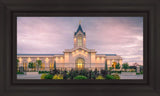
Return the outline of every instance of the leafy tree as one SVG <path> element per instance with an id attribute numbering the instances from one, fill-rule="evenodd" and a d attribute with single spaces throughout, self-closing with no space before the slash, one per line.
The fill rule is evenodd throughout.
<path id="1" fill-rule="evenodd" d="M 19 60 L 17 58 L 17 69 L 18 67 Z"/>
<path id="2" fill-rule="evenodd" d="M 120 64 L 118 62 L 116 65 L 116 69 L 120 69 Z"/>
<path id="3" fill-rule="evenodd" d="M 39 71 L 39 67 L 42 65 L 42 61 L 40 60 L 36 60 L 37 71 Z"/>
<path id="4" fill-rule="evenodd" d="M 28 65 L 29 68 L 35 68 L 33 61 L 32 63 L 31 61 Z"/>
<path id="5" fill-rule="evenodd" d="M 122 68 L 125 69 L 126 72 L 126 69 L 130 68 L 129 67 L 128 63 L 124 63 L 123 65 L 122 63 Z"/>
<path id="6" fill-rule="evenodd" d="M 19 64 L 19 60 L 17 58 L 17 63 L 16 68 L 17 66 L 17 72 L 18 70 Z"/>

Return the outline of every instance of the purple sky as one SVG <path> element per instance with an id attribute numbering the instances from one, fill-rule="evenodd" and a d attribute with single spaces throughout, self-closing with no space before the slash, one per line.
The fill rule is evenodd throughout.
<path id="1" fill-rule="evenodd" d="M 17 17 L 17 50 L 18 54 L 62 54 L 64 50 L 64 49 L 68 49 L 73 48 L 73 39 L 74 33 L 77 29 L 79 24 L 79 20 L 81 20 L 81 24 L 82 28 L 86 33 L 86 43 L 87 48 L 96 49 L 98 55 L 99 54 L 114 54 L 121 55 L 123 59 L 123 62 L 127 62 L 130 64 L 134 64 L 132 63 L 136 62 L 140 64 L 143 64 L 143 17 Z"/>

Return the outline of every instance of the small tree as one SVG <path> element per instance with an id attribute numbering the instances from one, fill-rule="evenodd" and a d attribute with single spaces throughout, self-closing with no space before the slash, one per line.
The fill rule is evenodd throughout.
<path id="1" fill-rule="evenodd" d="M 56 70 L 56 61 L 54 61 L 54 70 Z"/>
<path id="2" fill-rule="evenodd" d="M 123 65 L 122 63 L 122 68 L 125 69 L 126 72 L 126 69 L 130 68 L 129 67 L 128 63 L 124 63 Z"/>
<path id="3" fill-rule="evenodd" d="M 32 71 L 34 67 L 35 68 L 33 61 L 32 63 L 31 61 L 28 65 L 29 68 L 32 68 Z"/>
<path id="4" fill-rule="evenodd" d="M 39 71 L 39 67 L 42 65 L 42 61 L 40 60 L 36 60 L 37 71 Z"/>
<path id="5" fill-rule="evenodd" d="M 34 70 L 36 70 L 36 65 L 37 67 L 36 62 L 34 62 L 33 64 L 34 68 L 33 66 Z"/>
<path id="6" fill-rule="evenodd" d="M 34 68 L 33 63 L 34 62 L 29 62 L 28 67 L 30 68 Z"/>
<path id="7" fill-rule="evenodd" d="M 116 65 L 116 69 L 120 69 L 120 64 L 118 62 Z"/>
<path id="8" fill-rule="evenodd" d="M 107 71 L 108 70 L 107 61 L 105 61 L 105 70 Z"/>
<path id="9" fill-rule="evenodd" d="M 19 60 L 17 58 L 17 67 L 18 69 Z"/>
<path id="10" fill-rule="evenodd" d="M 18 70 L 19 64 L 19 60 L 17 58 L 17 64 L 16 68 L 17 66 L 17 72 Z"/>

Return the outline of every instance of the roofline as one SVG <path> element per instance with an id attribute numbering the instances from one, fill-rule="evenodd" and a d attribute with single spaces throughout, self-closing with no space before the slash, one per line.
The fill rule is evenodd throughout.
<path id="1" fill-rule="evenodd" d="M 16 54 L 19 55 L 65 55 L 63 54 Z"/>
<path id="2" fill-rule="evenodd" d="M 101 55 L 112 56 L 117 56 L 117 54 L 95 54 L 97 55 Z"/>

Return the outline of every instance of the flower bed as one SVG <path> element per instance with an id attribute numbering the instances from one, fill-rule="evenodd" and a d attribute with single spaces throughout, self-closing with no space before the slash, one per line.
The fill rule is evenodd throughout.
<path id="1" fill-rule="evenodd" d="M 110 80 L 115 79 L 113 80 L 117 79 L 121 79 L 120 78 L 119 74 L 115 73 L 111 75 L 107 73 L 112 73 L 105 70 L 97 71 L 95 68 L 95 71 L 89 70 L 77 70 L 65 71 L 61 71 L 61 72 L 58 70 L 53 70 L 53 71 L 48 73 L 44 73 L 41 75 L 41 79 L 46 79 L 61 80 L 88 80 L 86 79 L 91 80 Z"/>

